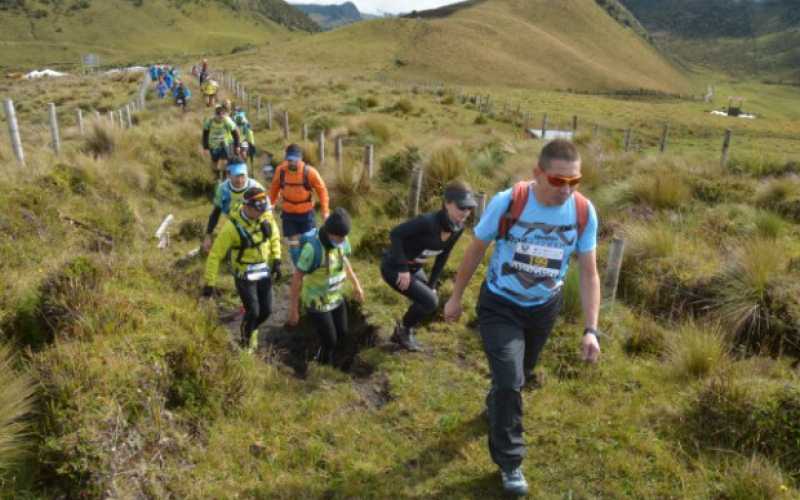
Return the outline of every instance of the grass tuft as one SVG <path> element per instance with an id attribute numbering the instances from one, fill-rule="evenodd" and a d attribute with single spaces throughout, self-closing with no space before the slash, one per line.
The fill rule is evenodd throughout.
<path id="1" fill-rule="evenodd" d="M 719 328 L 712 326 L 700 326 L 691 322 L 682 326 L 669 340 L 667 350 L 667 362 L 670 370 L 675 377 L 682 380 L 703 378 L 719 372 L 724 369 L 728 361 L 728 350 L 724 336 Z"/>
<path id="2" fill-rule="evenodd" d="M 28 375 L 18 372 L 15 366 L 14 357 L 9 347 L 4 344 L 0 344 L 0 471 L 6 471 L 15 466 L 27 448 L 25 438 L 29 423 L 22 419 L 32 410 L 34 389 L 33 382 Z"/>

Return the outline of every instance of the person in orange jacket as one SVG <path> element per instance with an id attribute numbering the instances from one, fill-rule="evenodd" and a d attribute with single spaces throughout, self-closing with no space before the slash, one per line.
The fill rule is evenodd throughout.
<path id="1" fill-rule="evenodd" d="M 325 183 L 315 168 L 303 162 L 303 156 L 302 149 L 296 144 L 292 144 L 287 147 L 285 159 L 275 170 L 270 191 L 270 198 L 274 207 L 278 204 L 280 194 L 282 204 L 281 216 L 283 233 L 287 240 L 290 252 L 299 245 L 300 236 L 314 229 L 316 225 L 314 214 L 314 203 L 312 194 L 316 193 L 320 206 L 323 219 L 327 219 L 330 211 L 329 206 L 329 196 Z"/>

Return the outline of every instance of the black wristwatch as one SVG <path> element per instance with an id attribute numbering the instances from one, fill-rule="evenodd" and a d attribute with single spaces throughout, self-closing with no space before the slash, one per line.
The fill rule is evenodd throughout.
<path id="1" fill-rule="evenodd" d="M 584 329 L 584 335 L 589 334 L 594 335 L 599 341 L 599 339 L 601 335 L 597 329 L 588 327 Z"/>

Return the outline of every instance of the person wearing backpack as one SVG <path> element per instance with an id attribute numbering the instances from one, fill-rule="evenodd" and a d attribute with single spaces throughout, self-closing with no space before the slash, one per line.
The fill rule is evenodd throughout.
<path id="1" fill-rule="evenodd" d="M 231 211 L 236 211 L 241 203 L 244 195 L 247 190 L 255 187 L 264 190 L 263 186 L 256 180 L 247 175 L 247 166 L 240 158 L 233 158 L 227 166 L 228 178 L 217 185 L 213 202 L 213 208 L 208 220 L 205 237 L 202 245 L 205 253 L 209 252 L 212 244 L 212 236 L 221 215 L 228 216 Z"/>
<path id="2" fill-rule="evenodd" d="M 245 312 L 240 328 L 240 345 L 250 353 L 254 353 L 258 347 L 258 327 L 271 315 L 272 301 L 272 283 L 280 279 L 281 273 L 280 267 L 281 261 L 280 236 L 277 224 L 272 214 L 268 196 L 264 190 L 255 186 L 244 193 L 242 204 L 238 210 L 233 211 L 214 243 L 208 256 L 205 269 L 205 286 L 203 290 L 203 297 L 213 297 L 221 261 L 229 254 L 237 291 L 241 299 Z"/>
<path id="3" fill-rule="evenodd" d="M 348 260 L 351 250 L 348 238 L 351 226 L 350 215 L 342 208 L 337 208 L 326 220 L 319 230 L 304 234 L 301 238 L 302 245 L 292 278 L 290 290 L 288 326 L 294 326 L 299 322 L 300 310 L 300 301 L 315 328 L 322 344 L 317 360 L 322 364 L 336 366 L 335 351 L 348 335 L 348 320 L 347 309 L 341 287 L 348 278 L 352 281 L 356 300 L 363 303 L 364 296 L 362 287 Z"/>
<path id="4" fill-rule="evenodd" d="M 581 179 L 581 159 L 576 147 L 570 141 L 556 140 L 544 146 L 533 174 L 535 181 L 518 183 L 514 188 L 497 194 L 491 201 L 475 230 L 475 238 L 466 252 L 455 279 L 453 294 L 445 306 L 445 320 L 456 321 L 462 313 L 462 298 L 465 289 L 491 243 L 495 246 L 479 296 L 477 307 L 480 334 L 491 372 L 492 383 L 486 398 L 487 415 L 489 420 L 489 448 L 492 459 L 500 468 L 503 487 L 509 494 L 527 494 L 528 488 L 521 466 L 525 453 L 522 422 L 523 413 L 521 389 L 531 375 L 540 353 L 555 323 L 562 301 L 562 291 L 571 255 L 577 255 L 580 272 L 580 293 L 584 316 L 584 327 L 581 345 L 582 358 L 587 362 L 596 363 L 600 353 L 597 330 L 600 301 L 600 289 L 596 263 L 596 239 L 598 220 L 592 204 L 575 190 Z"/>
<path id="5" fill-rule="evenodd" d="M 445 187 L 443 204 L 440 210 L 418 216 L 393 228 L 390 233 L 391 247 L 384 253 L 381 265 L 381 275 L 388 285 L 411 300 L 412 304 L 401 320 L 397 322 L 391 341 L 410 351 L 419 351 L 421 346 L 416 339 L 414 330 L 416 326 L 435 312 L 439 302 L 436 291 L 439 278 L 453 248 L 463 232 L 464 224 L 470 213 L 477 205 L 470 187 L 461 181 L 453 181 Z M 430 277 L 426 277 L 423 267 L 430 258 L 435 258 Z"/>
<path id="6" fill-rule="evenodd" d="M 312 193 L 316 193 L 321 209 L 323 220 L 329 216 L 329 196 L 325 183 L 315 168 L 303 162 L 302 149 L 296 144 L 292 144 L 287 147 L 284 161 L 276 167 L 273 175 L 270 192 L 271 203 L 276 206 L 279 200 L 279 194 L 282 201 L 282 210 L 281 214 L 283 234 L 287 238 L 290 252 L 296 258 L 296 254 L 300 251 L 299 244 L 299 236 L 315 228 L 314 205 Z"/>
<path id="7" fill-rule="evenodd" d="M 235 124 L 225 112 L 225 108 L 221 105 L 216 105 L 214 116 L 206 120 L 203 126 L 202 143 L 204 151 L 209 155 L 211 162 L 211 167 L 214 172 L 219 172 L 221 177 L 224 178 L 224 170 L 220 168 L 220 165 L 230 159 L 238 157 L 240 138 L 239 132 Z"/>

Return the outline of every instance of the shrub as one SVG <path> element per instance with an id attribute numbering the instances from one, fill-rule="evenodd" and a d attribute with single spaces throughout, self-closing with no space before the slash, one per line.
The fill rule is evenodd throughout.
<path id="1" fill-rule="evenodd" d="M 407 183 L 410 177 L 411 172 L 414 166 L 422 161 L 422 158 L 418 148 L 414 146 L 407 146 L 404 150 L 383 159 L 381 163 L 380 179 L 385 182 L 394 182 Z"/>
<path id="2" fill-rule="evenodd" d="M 414 107 L 410 100 L 406 99 L 402 99 L 398 101 L 392 106 L 388 110 L 389 112 L 393 112 L 401 114 L 410 114 L 414 111 Z"/>
<path id="3" fill-rule="evenodd" d="M 768 239 L 778 239 L 785 231 L 786 227 L 786 223 L 779 215 L 766 211 L 761 211 L 756 215 L 755 222 L 756 232 L 763 238 Z"/>
<path id="4" fill-rule="evenodd" d="M 464 178 L 467 172 L 467 163 L 463 154 L 454 147 L 445 147 L 434 152 L 431 156 L 426 166 L 424 176 L 423 199 L 429 201 L 428 205 L 433 204 L 438 206 L 445 187 L 450 182 L 457 179 Z"/>
<path id="5" fill-rule="evenodd" d="M 374 96 L 370 96 L 365 98 L 361 97 L 357 98 L 354 103 L 357 108 L 361 111 L 365 111 L 376 107 L 379 105 L 379 101 Z"/>
<path id="6" fill-rule="evenodd" d="M 497 169 L 505 163 L 507 156 L 501 145 L 497 142 L 493 142 L 484 146 L 471 156 L 471 162 L 473 167 L 484 177 L 492 177 Z"/>
<path id="7" fill-rule="evenodd" d="M 766 208 L 774 211 L 795 222 L 800 223 L 800 181 L 784 179 L 775 179 L 761 189 L 756 198 L 756 202 L 759 207 Z"/>
<path id="8" fill-rule="evenodd" d="M 676 335 L 670 338 L 667 351 L 667 357 L 670 369 L 677 378 L 684 379 L 690 379 L 703 378 L 717 372 L 723 368 L 727 360 L 728 353 L 722 333 L 718 328 L 710 327 L 699 327 L 695 324 L 689 323 L 680 328 Z"/>
<path id="9" fill-rule="evenodd" d="M 625 338 L 623 344 L 623 350 L 628 354 L 634 356 L 661 356 L 667 351 L 667 337 L 666 330 L 657 323 L 651 318 L 641 313 L 631 327 L 628 334 Z"/>
<path id="10" fill-rule="evenodd" d="M 339 121 L 334 117 L 327 115 L 321 115 L 314 118 L 309 125 L 309 137 L 316 140 L 321 132 L 331 130 L 339 126 Z"/>
<path id="11" fill-rule="evenodd" d="M 770 500 L 788 496 L 786 482 L 780 469 L 762 458 L 755 456 L 746 460 L 739 460 L 734 466 L 730 466 L 723 477 L 721 483 L 717 488 L 717 498 L 727 500 Z"/>
<path id="12" fill-rule="evenodd" d="M 392 133 L 390 128 L 383 121 L 376 119 L 368 119 L 359 126 L 357 130 L 358 139 L 359 143 L 363 145 L 372 144 L 378 146 L 388 143 L 391 139 Z"/>
<path id="13" fill-rule="evenodd" d="M 353 215 L 358 215 L 363 207 L 370 193 L 370 184 L 360 165 L 345 164 L 341 168 L 337 169 L 332 189 L 333 197 L 337 205 L 345 208 Z"/>
<path id="14" fill-rule="evenodd" d="M 367 227 L 362 236 L 357 246 L 358 254 L 378 258 L 382 256 L 384 250 L 390 246 L 389 236 L 392 226 L 388 223 L 372 224 Z"/>
<path id="15" fill-rule="evenodd" d="M 488 120 L 484 114 L 481 114 L 477 115 L 473 123 L 476 125 L 484 125 L 488 123 Z"/>
<path id="16" fill-rule="evenodd" d="M 561 312 L 563 317 L 574 322 L 580 321 L 582 314 L 582 310 L 580 294 L 580 278 L 578 266 L 573 265 L 569 267 L 564 283 L 562 291 L 563 297 L 562 311 Z"/>

